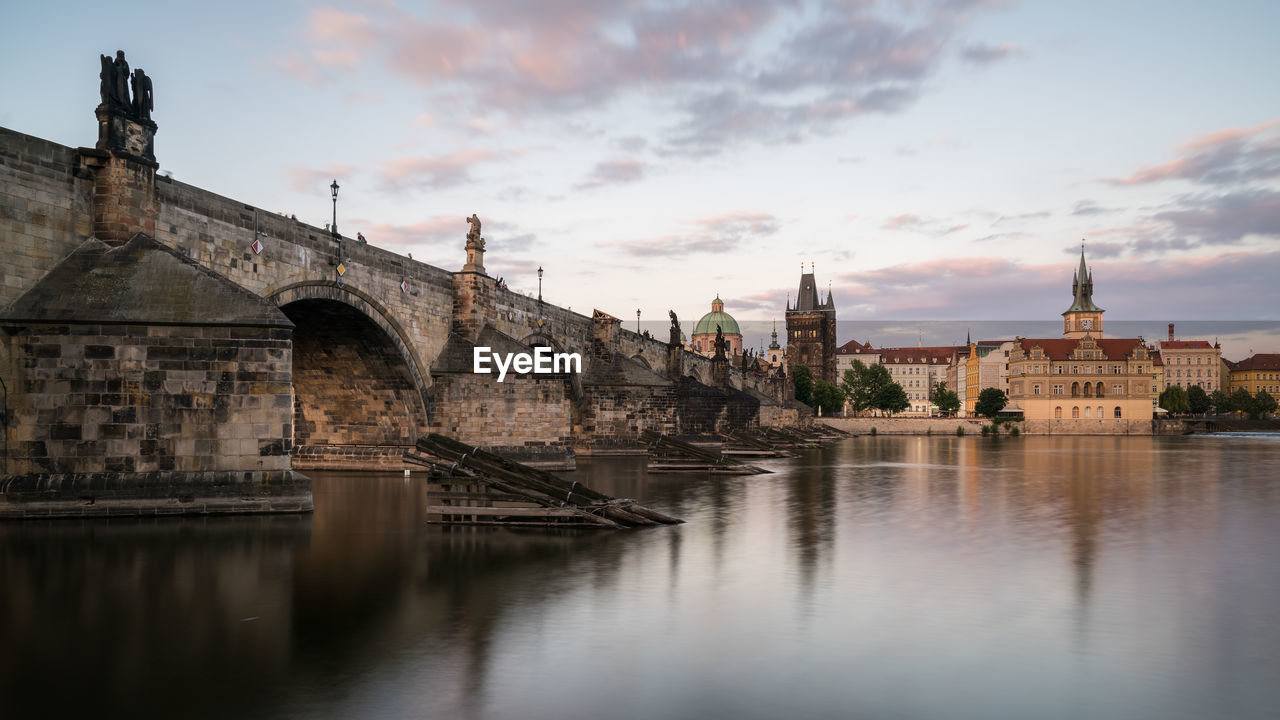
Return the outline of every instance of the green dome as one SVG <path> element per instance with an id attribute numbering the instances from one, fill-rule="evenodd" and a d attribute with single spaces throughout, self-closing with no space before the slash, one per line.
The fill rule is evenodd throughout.
<path id="1" fill-rule="evenodd" d="M 706 313 L 697 323 L 693 332 L 694 336 L 701 335 L 715 335 L 717 325 L 719 325 L 724 335 L 740 335 L 739 326 L 733 317 L 723 311 Z"/>

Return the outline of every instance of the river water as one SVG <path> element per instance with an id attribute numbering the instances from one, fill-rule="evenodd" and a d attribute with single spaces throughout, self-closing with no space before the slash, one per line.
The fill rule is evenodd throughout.
<path id="1" fill-rule="evenodd" d="M 629 531 L 554 531 L 427 527 L 423 482 L 394 475 L 314 473 L 315 514 L 299 517 L 32 522 L 0 526 L 0 716 L 183 716 L 275 718 L 1275 718 L 1280 707 L 1280 435 L 1160 438 L 1058 437 L 1045 438 L 861 437 L 766 465 L 775 473 L 748 477 L 646 476 L 637 458 L 585 460 L 575 477 L 605 492 L 637 499 L 689 521 L 681 526 Z"/>

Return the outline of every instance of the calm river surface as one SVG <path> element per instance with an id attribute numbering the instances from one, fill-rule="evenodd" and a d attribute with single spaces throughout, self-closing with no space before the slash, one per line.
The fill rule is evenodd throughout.
<path id="1" fill-rule="evenodd" d="M 575 476 L 606 492 L 639 499 L 688 521 L 686 525 L 631 531 L 544 531 L 426 527 L 422 481 L 390 475 L 314 473 L 316 513 L 303 517 L 0 524 L 0 717 L 213 716 L 299 718 L 1275 718 L 1280 707 L 1280 436 L 1204 436 L 1183 438 L 854 438 L 792 460 L 768 461 L 775 474 L 729 478 L 646 476 L 636 458 L 585 460 Z"/>

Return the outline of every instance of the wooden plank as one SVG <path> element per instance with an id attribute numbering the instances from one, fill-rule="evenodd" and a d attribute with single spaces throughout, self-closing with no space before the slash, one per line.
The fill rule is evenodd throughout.
<path id="1" fill-rule="evenodd" d="M 552 517 L 580 517 L 585 513 L 569 508 L 515 507 L 495 507 L 432 505 L 426 508 L 427 513 L 495 516 Z"/>

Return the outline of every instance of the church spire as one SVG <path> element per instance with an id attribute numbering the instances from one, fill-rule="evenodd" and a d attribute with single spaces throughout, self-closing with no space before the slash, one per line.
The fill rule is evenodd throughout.
<path id="1" fill-rule="evenodd" d="M 1082 311 L 1095 312 L 1102 311 L 1092 301 L 1093 282 L 1091 272 L 1087 265 L 1084 250 L 1082 245 L 1079 267 L 1074 275 L 1072 288 L 1073 302 L 1067 312 L 1078 312 Z"/>

